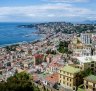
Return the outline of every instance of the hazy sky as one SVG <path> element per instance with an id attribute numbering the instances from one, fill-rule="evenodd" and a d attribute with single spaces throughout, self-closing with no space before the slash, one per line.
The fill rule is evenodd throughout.
<path id="1" fill-rule="evenodd" d="M 75 21 L 92 20 L 96 20 L 96 0 L 0 0 L 0 22 L 37 22 L 54 21 Z"/>

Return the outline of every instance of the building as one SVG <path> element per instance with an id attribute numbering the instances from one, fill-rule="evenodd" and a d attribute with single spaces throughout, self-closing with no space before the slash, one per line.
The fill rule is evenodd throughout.
<path id="1" fill-rule="evenodd" d="M 88 56 L 84 57 L 79 57 L 75 58 L 77 59 L 75 63 L 75 68 L 77 65 L 77 68 L 79 68 L 83 70 L 85 70 L 89 68 L 90 69 L 95 73 L 96 73 L 96 56 Z"/>
<path id="2" fill-rule="evenodd" d="M 92 47 L 89 45 L 85 45 L 87 46 L 80 44 L 76 45 L 76 48 L 73 49 L 73 56 L 78 56 L 76 57 L 85 56 L 91 56 L 92 54 Z"/>
<path id="3" fill-rule="evenodd" d="M 58 70 L 64 66 L 65 65 L 57 63 L 60 61 L 57 62 L 53 61 L 49 64 L 49 67 L 47 68 L 50 74 L 51 73 L 58 72 Z"/>
<path id="4" fill-rule="evenodd" d="M 59 82 L 62 87 L 67 88 L 74 90 L 76 90 L 76 88 L 79 84 L 80 86 L 80 82 L 79 75 L 78 73 L 82 72 L 81 71 L 79 68 L 77 68 L 70 66 L 66 66 L 62 68 L 59 70 Z"/>
<path id="5" fill-rule="evenodd" d="M 34 59 L 30 59 L 28 60 L 24 60 L 22 63 L 25 69 L 26 68 L 30 68 L 34 63 Z"/>
<path id="6" fill-rule="evenodd" d="M 71 48 L 73 52 L 73 56 L 77 56 L 78 57 L 83 56 L 87 56 L 96 55 L 96 34 L 88 33 L 81 33 L 81 36 L 80 37 L 74 36 L 74 37 L 71 43 Z"/>
<path id="7" fill-rule="evenodd" d="M 96 34 L 92 34 L 92 43 L 93 55 L 96 55 Z"/>
<path id="8" fill-rule="evenodd" d="M 80 37 L 83 44 L 90 45 L 91 44 L 91 40 L 92 34 L 90 33 L 81 33 L 81 36 Z"/>
<path id="9" fill-rule="evenodd" d="M 74 37 L 73 41 L 71 43 L 71 48 L 73 52 L 73 56 L 77 57 L 84 56 L 91 56 L 92 54 L 92 46 L 91 45 L 87 45 L 82 42 L 82 38 L 81 40 L 79 37 Z"/>
<path id="10" fill-rule="evenodd" d="M 92 35 L 92 44 L 96 45 L 96 33 L 95 33 L 93 34 Z"/>
<path id="11" fill-rule="evenodd" d="M 84 83 L 85 91 L 96 91 L 96 76 L 92 75 L 88 76 L 84 78 Z"/>
<path id="12" fill-rule="evenodd" d="M 59 76 L 58 78 L 59 74 L 58 73 L 54 73 L 50 75 L 45 78 L 45 81 L 48 86 L 52 87 L 59 82 L 58 81 Z"/>
<path id="13" fill-rule="evenodd" d="M 92 49 L 91 45 L 84 45 L 82 51 L 82 56 L 91 56 L 92 54 Z"/>

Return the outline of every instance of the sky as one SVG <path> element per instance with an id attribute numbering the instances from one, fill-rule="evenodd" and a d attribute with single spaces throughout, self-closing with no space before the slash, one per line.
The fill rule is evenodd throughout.
<path id="1" fill-rule="evenodd" d="M 44 22 L 61 21 L 69 21 L 67 22 L 73 21 L 77 21 L 92 20 L 96 20 L 96 0 L 0 0 L 0 22 Z"/>

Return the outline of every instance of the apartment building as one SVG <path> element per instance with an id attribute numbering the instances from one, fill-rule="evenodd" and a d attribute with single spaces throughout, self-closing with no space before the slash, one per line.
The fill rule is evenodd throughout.
<path id="1" fill-rule="evenodd" d="M 80 36 L 82 43 L 86 45 L 90 45 L 92 41 L 91 38 L 92 38 L 92 34 L 90 33 L 81 33 L 81 36 Z"/>
<path id="2" fill-rule="evenodd" d="M 91 56 L 92 54 L 92 47 L 93 46 L 84 44 L 80 38 L 81 37 L 75 37 L 72 42 L 71 44 L 71 48 L 73 52 L 73 56 L 79 57 L 82 56 Z"/>
<path id="3" fill-rule="evenodd" d="M 92 75 L 88 76 L 84 78 L 84 83 L 85 91 L 96 91 L 96 76 Z"/>
<path id="4" fill-rule="evenodd" d="M 77 57 L 77 64 L 74 66 L 83 70 L 85 70 L 89 68 L 95 73 L 96 73 L 96 56 L 87 56 L 83 57 Z"/>
<path id="5" fill-rule="evenodd" d="M 76 57 L 85 56 L 91 56 L 92 54 L 92 47 L 90 46 L 85 46 L 81 44 L 77 45 L 76 46 L 73 50 L 73 56 L 78 56 Z"/>
<path id="6" fill-rule="evenodd" d="M 81 84 L 80 83 L 79 74 L 77 73 L 80 73 L 81 70 L 78 68 L 73 67 L 69 66 L 66 66 L 62 68 L 59 70 L 59 82 L 62 87 L 71 89 L 75 91 L 77 86 Z"/>

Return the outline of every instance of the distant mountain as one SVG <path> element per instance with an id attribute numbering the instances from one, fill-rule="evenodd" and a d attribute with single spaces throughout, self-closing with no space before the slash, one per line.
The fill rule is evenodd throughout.
<path id="1" fill-rule="evenodd" d="M 80 23 L 87 24 L 96 24 L 96 20 L 87 20 Z"/>

